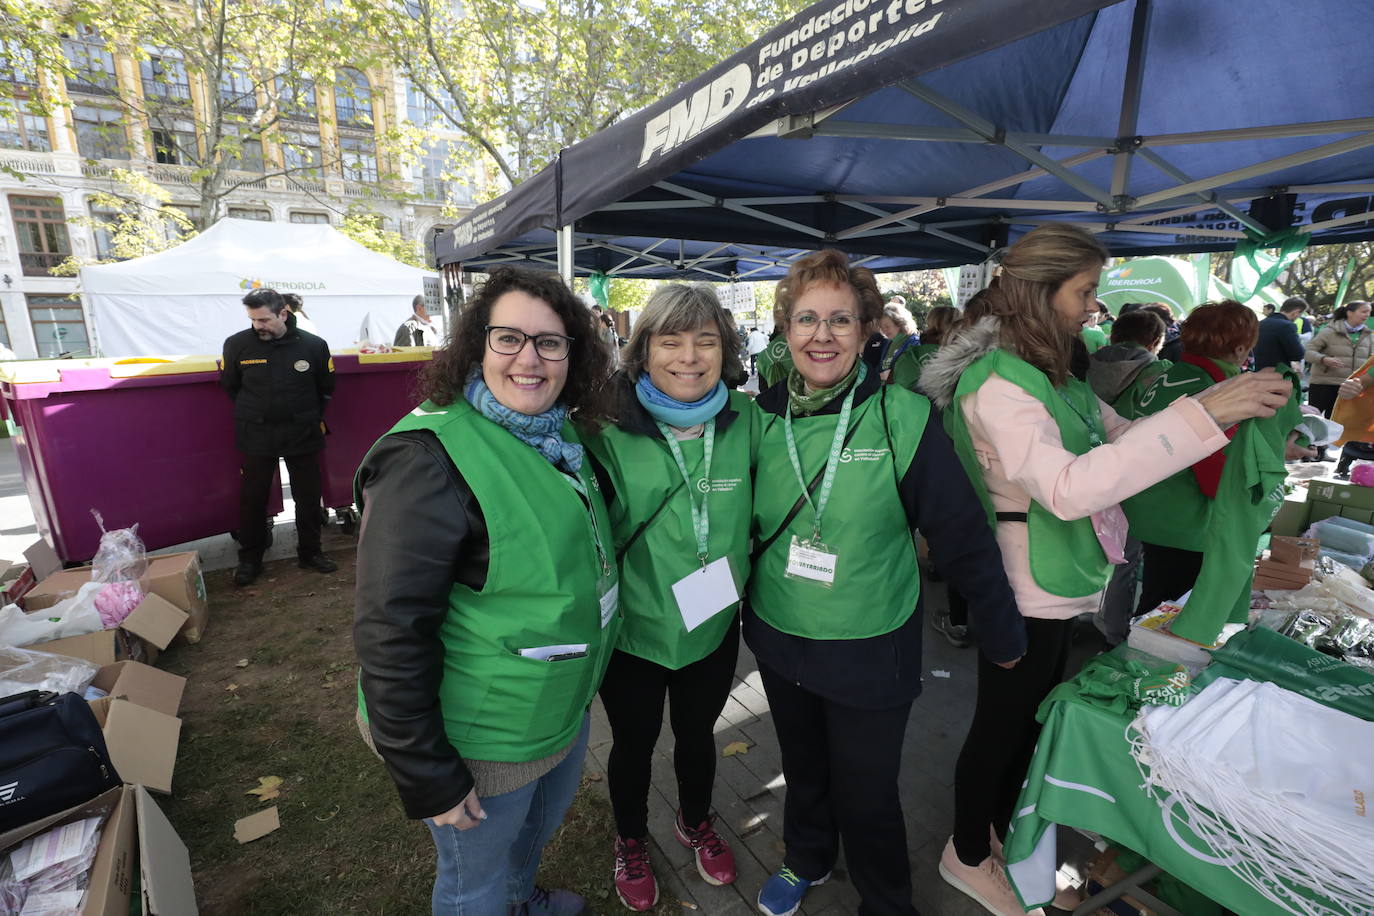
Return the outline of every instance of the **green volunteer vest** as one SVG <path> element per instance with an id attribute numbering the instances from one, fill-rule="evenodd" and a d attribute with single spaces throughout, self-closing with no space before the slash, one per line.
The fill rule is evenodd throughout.
<path id="1" fill-rule="evenodd" d="M 615 499 L 609 510 L 616 551 L 620 555 L 620 604 L 625 617 L 616 648 L 674 670 L 700 660 L 720 646 L 734 620 L 735 605 L 687 632 L 671 586 L 700 567 L 690 505 L 680 471 L 664 440 L 608 426 L 589 437 L 586 444 L 614 481 Z M 727 557 L 738 584 L 746 583 L 750 570 L 749 539 L 752 507 L 751 440 L 757 436 L 757 409 L 748 395 L 732 390 L 728 405 L 740 415 L 724 430 L 716 430 L 710 482 L 703 480 L 704 439 L 678 441 L 693 481 L 692 499 L 706 495 L 709 518 L 708 560 Z M 645 522 L 649 524 L 626 552 L 625 544 Z"/>
<path id="2" fill-rule="evenodd" d="M 1205 549 L 1210 535 L 1214 501 L 1201 492 L 1192 468 L 1186 468 L 1124 501 L 1121 506 L 1127 515 L 1132 535 L 1146 543 L 1200 552 Z M 1172 365 L 1152 382 L 1138 398 L 1119 407 L 1118 411 L 1124 418 L 1133 420 L 1157 413 L 1181 398 L 1198 394 L 1215 383 L 1201 367 L 1180 362 Z M 1238 369 L 1223 363 L 1217 363 L 1230 377 L 1238 373 Z"/>
<path id="3" fill-rule="evenodd" d="M 1072 377 L 1057 391 L 1043 372 L 1005 350 L 995 350 L 978 359 L 961 374 L 955 393 L 954 404 L 944 414 L 946 426 L 966 471 L 986 509 L 990 526 L 996 527 L 995 512 L 985 486 L 959 401 L 977 390 L 993 373 L 1016 385 L 1041 402 L 1056 421 L 1064 448 L 1078 456 L 1092 449 L 1088 423 L 1101 442 L 1107 441 L 1097 399 L 1088 385 Z M 1113 569 L 1098 541 L 1089 517 L 1065 522 L 1032 499 L 1028 511 L 1028 538 L 1029 564 L 1034 580 L 1040 588 L 1059 597 L 1076 598 L 1092 595 L 1105 588 Z M 1073 399 L 1076 411 L 1065 398 Z"/>
<path id="4" fill-rule="evenodd" d="M 618 610 L 601 626 L 602 595 L 611 601 L 618 582 L 614 565 L 603 575 L 596 550 L 592 514 L 565 476 L 539 454 L 461 400 L 445 407 L 427 402 L 398 422 L 389 433 L 428 428 L 437 436 L 479 503 L 489 534 L 490 554 L 486 583 L 480 592 L 455 583 L 449 595 L 450 610 L 438 632 L 444 647 L 444 671 L 438 697 L 448 738 L 465 758 L 515 762 L 536 760 L 571 744 L 605 671 L 621 623 Z M 609 517 L 588 462 L 578 473 L 609 552 L 611 548 Z M 585 658 L 546 661 L 520 656 L 520 649 L 584 643 L 588 646 Z M 570 423 L 562 431 L 569 442 L 579 441 Z"/>
<path id="5" fill-rule="evenodd" d="M 922 371 L 925 365 L 939 351 L 939 344 L 920 344 L 909 348 L 899 356 L 893 364 L 889 382 L 893 385 L 915 391 Z"/>
<path id="6" fill-rule="evenodd" d="M 748 590 L 751 606 L 763 621 L 783 632 L 812 639 L 861 639 L 892 632 L 914 613 L 920 586 L 914 542 L 896 486 L 911 464 L 929 416 L 929 401 L 904 390 L 885 386 L 853 408 L 850 420 L 854 433 L 841 455 L 830 500 L 822 517 L 821 540 L 838 551 L 835 581 L 830 588 L 784 575 L 792 536 L 808 540 L 812 536 L 814 515 L 806 504 L 757 560 Z M 762 540 L 774 534 L 802 494 L 788 455 L 782 416 L 767 416 L 759 445 L 758 465 L 768 483 L 754 493 L 755 536 Z M 793 429 L 802 471 L 807 483 L 825 467 L 838 421 L 837 413 L 793 418 Z"/>

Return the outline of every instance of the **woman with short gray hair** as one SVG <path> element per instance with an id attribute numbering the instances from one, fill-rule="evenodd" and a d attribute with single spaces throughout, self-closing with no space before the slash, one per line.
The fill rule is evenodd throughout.
<path id="1" fill-rule="evenodd" d="M 610 511 L 622 580 L 620 598 L 626 620 L 600 690 L 613 737 L 607 777 L 616 823 L 614 886 L 621 901 L 631 910 L 649 910 L 657 901 L 658 889 L 648 857 L 647 807 L 653 749 L 662 724 L 665 695 L 669 699 L 679 803 L 674 833 L 679 842 L 692 849 L 698 873 L 710 885 L 730 884 L 737 877 L 733 854 L 712 823 L 711 800 L 717 754 L 713 728 L 731 689 L 739 642 L 739 585 L 748 579 L 752 486 L 751 462 L 757 435 L 757 413 L 748 395 L 728 390 L 721 379 L 740 372 L 737 342 L 713 289 L 703 284 L 667 284 L 653 292 L 622 354 L 622 369 L 610 381 L 616 399 L 615 422 L 589 436 L 588 443 Z"/>

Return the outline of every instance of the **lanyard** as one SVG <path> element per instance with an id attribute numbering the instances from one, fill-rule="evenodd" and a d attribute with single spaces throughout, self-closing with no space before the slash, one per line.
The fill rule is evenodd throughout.
<path id="1" fill-rule="evenodd" d="M 595 510 L 585 485 L 578 476 L 560 472 L 560 476 L 581 496 L 586 506 L 590 519 L 593 531 L 594 541 L 603 576 L 610 576 L 611 568 L 604 545 L 602 535 Z"/>
<path id="2" fill-rule="evenodd" d="M 790 459 L 803 495 L 813 512 L 813 540 L 820 541 L 821 517 L 830 497 L 844 439 L 848 429 L 855 393 L 866 376 L 866 366 L 861 364 L 858 376 L 846 396 L 840 413 L 823 477 L 818 502 L 812 502 L 802 471 L 793 431 L 790 398 L 784 417 L 784 431 Z"/>
<path id="3" fill-rule="evenodd" d="M 1083 423 L 1087 429 L 1089 437 L 1089 443 L 1093 448 L 1104 444 L 1102 438 L 1097 429 L 1097 425 L 1071 400 L 1065 389 L 1060 388 L 1058 392 L 1061 398 L 1078 417 Z"/>
<path id="4" fill-rule="evenodd" d="M 699 507 L 693 496 L 694 487 L 680 445 L 669 427 L 661 421 L 655 421 L 664 438 L 684 479 L 697 546 L 697 556 L 704 569 L 707 563 L 709 530 L 708 498 L 715 431 L 715 417 L 705 423 L 704 433 L 703 482 L 705 487 Z"/>

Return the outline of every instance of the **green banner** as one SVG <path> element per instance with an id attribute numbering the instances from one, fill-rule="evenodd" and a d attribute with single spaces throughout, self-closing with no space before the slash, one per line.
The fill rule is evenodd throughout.
<path id="1" fill-rule="evenodd" d="M 1346 265 L 1342 273 L 1339 283 L 1333 307 L 1333 310 L 1341 307 L 1347 294 L 1353 273 L 1356 260 L 1356 256 L 1351 256 Z"/>
<path id="2" fill-rule="evenodd" d="M 590 295 L 604 307 L 609 307 L 609 293 L 611 278 L 605 273 L 599 271 L 589 275 L 588 282 Z"/>
<path id="3" fill-rule="evenodd" d="M 1264 236 L 1248 233 L 1249 237 L 1237 244 L 1231 270 L 1231 283 L 1237 300 L 1244 303 L 1253 297 L 1257 291 L 1269 285 L 1296 257 L 1308 244 L 1311 235 L 1291 228 Z M 1278 249 L 1278 255 L 1270 255 L 1265 249 Z"/>
<path id="4" fill-rule="evenodd" d="M 1270 682 L 1367 721 L 1374 721 L 1374 673 L 1326 655 L 1268 629 L 1258 628 L 1239 632 L 1221 648 L 1213 652 L 1213 664 L 1202 672 L 1195 683 L 1203 687 L 1219 676 L 1238 677 Z"/>

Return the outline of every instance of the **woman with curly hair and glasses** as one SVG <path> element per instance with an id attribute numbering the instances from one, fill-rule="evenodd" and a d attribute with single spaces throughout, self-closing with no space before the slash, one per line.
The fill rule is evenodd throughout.
<path id="1" fill-rule="evenodd" d="M 407 816 L 425 820 L 438 850 L 432 912 L 478 916 L 582 913 L 586 903 L 571 891 L 542 891 L 534 882 L 543 847 L 559 826 L 579 783 L 588 734 L 588 710 L 619 634 L 618 579 L 609 516 L 572 419 L 594 420 L 602 414 L 597 395 L 608 373 L 609 355 L 578 298 L 554 275 L 506 267 L 492 272 L 421 379 L 423 401 L 372 448 L 358 471 L 355 487 L 361 514 L 354 637 L 360 663 L 359 722 L 396 783 Z"/>

